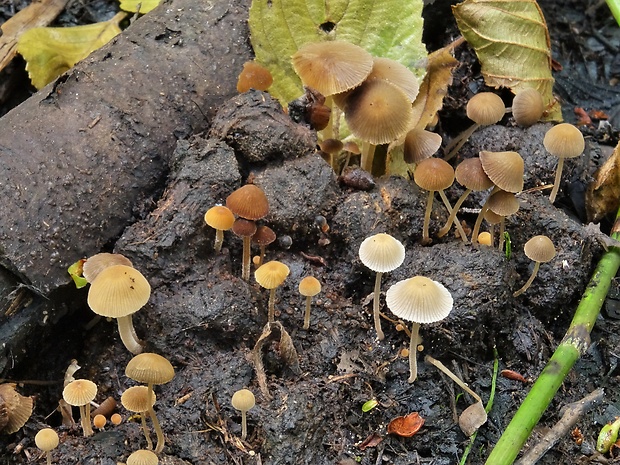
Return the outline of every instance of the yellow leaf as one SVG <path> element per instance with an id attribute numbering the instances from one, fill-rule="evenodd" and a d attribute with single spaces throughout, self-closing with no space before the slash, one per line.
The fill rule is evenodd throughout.
<path id="1" fill-rule="evenodd" d="M 136 13 L 145 14 L 149 12 L 159 5 L 160 0 L 120 0 L 120 8 L 125 11 Z"/>
<path id="2" fill-rule="evenodd" d="M 89 25 L 66 28 L 33 28 L 23 34 L 18 41 L 17 51 L 24 57 L 27 63 L 26 68 L 33 84 L 39 90 L 76 63 L 85 58 L 93 51 L 101 47 L 121 32 L 118 24 L 128 14 L 123 12 L 116 15 L 109 21 Z"/>
<path id="3" fill-rule="evenodd" d="M 620 206 L 620 144 L 615 148 L 611 157 L 595 172 L 594 176 L 595 180 L 590 183 L 586 192 L 586 208 L 588 221 L 596 223 L 600 222 L 606 215 L 617 211 Z"/>

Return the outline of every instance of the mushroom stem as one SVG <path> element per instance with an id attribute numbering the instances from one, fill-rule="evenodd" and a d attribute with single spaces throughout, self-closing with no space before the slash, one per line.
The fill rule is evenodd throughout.
<path id="1" fill-rule="evenodd" d="M 310 322 L 311 304 L 312 297 L 307 295 L 306 300 L 306 304 L 304 318 L 304 322 L 303 329 L 307 330 L 308 329 L 309 329 Z"/>
<path id="2" fill-rule="evenodd" d="M 489 226 L 490 242 L 490 247 L 494 247 L 494 238 L 495 226 L 496 225 L 492 224 Z"/>
<path id="3" fill-rule="evenodd" d="M 554 183 L 549 199 L 552 204 L 555 202 L 556 196 L 559 190 L 564 161 L 564 158 L 560 157 L 558 163 L 556 170 Z"/>
<path id="4" fill-rule="evenodd" d="M 241 423 L 242 428 L 241 439 L 245 440 L 247 436 L 247 418 L 246 411 L 244 410 L 240 413 L 242 414 Z"/>
<path id="5" fill-rule="evenodd" d="M 437 237 L 442 237 L 448 233 L 451 228 L 453 221 L 457 225 L 461 224 L 456 220 L 455 222 L 456 215 L 462 204 L 471 192 L 471 189 L 466 189 L 464 193 L 460 197 L 452 209 L 448 218 L 445 224 L 437 233 Z M 462 240 L 467 241 L 466 236 Z"/>
<path id="6" fill-rule="evenodd" d="M 523 293 L 527 290 L 534 280 L 538 272 L 540 266 L 540 262 L 536 261 L 535 264 L 534 268 L 530 277 L 524 285 L 524 286 L 517 291 L 513 293 L 513 297 L 517 297 Z"/>
<path id="7" fill-rule="evenodd" d="M 251 236 L 243 237 L 243 244 L 242 267 L 242 279 L 249 282 L 250 272 L 250 266 L 251 244 Z"/>
<path id="8" fill-rule="evenodd" d="M 165 438 L 161 427 L 156 415 L 153 406 L 149 410 L 149 414 L 151 418 L 157 437 L 157 444 L 154 450 L 155 454 L 160 454 L 163 450 L 165 442 Z"/>
<path id="9" fill-rule="evenodd" d="M 469 128 L 464 131 L 447 145 L 445 149 L 447 153 L 444 157 L 444 160 L 447 161 L 453 158 L 460 149 L 467 141 L 469 138 L 480 126 L 479 124 L 474 124 Z"/>
<path id="10" fill-rule="evenodd" d="M 505 223 L 505 217 L 502 217 L 501 222 L 500 220 L 499 237 L 499 251 L 502 252 L 504 247 L 505 237 L 504 239 Z"/>
<path id="11" fill-rule="evenodd" d="M 144 347 L 141 342 L 138 338 L 133 325 L 132 318 L 132 314 L 125 316 L 117 318 L 118 329 L 121 340 L 125 346 L 132 354 L 136 355 L 141 353 Z"/>
<path id="12" fill-rule="evenodd" d="M 417 378 L 417 346 L 419 342 L 419 332 L 420 324 L 413 321 L 412 325 L 410 341 L 409 358 L 410 372 L 410 376 L 408 379 L 408 383 L 413 383 Z"/>
<path id="13" fill-rule="evenodd" d="M 268 306 L 268 322 L 271 323 L 275 321 L 275 296 L 276 288 L 274 288 L 270 290 L 270 292 Z"/>
<path id="14" fill-rule="evenodd" d="M 47 450 L 49 451 L 46 451 L 46 455 L 47 465 L 52 465 L 51 456 L 51 451 Z"/>
<path id="15" fill-rule="evenodd" d="M 456 215 L 457 208 L 452 208 L 443 190 L 439 190 L 439 194 L 451 217 L 452 217 L 452 221 L 456 227 L 463 242 L 467 242 L 467 236 L 464 231 Z M 446 223 L 449 225 L 451 223 Z"/>
<path id="16" fill-rule="evenodd" d="M 361 159 L 360 164 L 362 169 L 372 174 L 373 162 L 374 158 L 374 154 L 376 146 L 375 145 L 365 141 L 364 140 L 362 144 L 361 155 Z"/>
<path id="17" fill-rule="evenodd" d="M 263 264 L 264 260 L 265 253 L 266 247 L 265 245 L 261 245 L 260 248 L 260 254 L 258 263 L 257 267 L 259 267 Z"/>
<path id="18" fill-rule="evenodd" d="M 80 411 L 81 422 L 82 430 L 83 428 L 84 437 L 88 437 L 94 434 L 91 424 L 90 417 L 90 403 L 88 403 L 79 407 Z"/>
<path id="19" fill-rule="evenodd" d="M 485 215 L 488 210 L 488 200 L 493 194 L 499 190 L 498 186 L 494 186 L 487 198 L 476 220 L 472 234 L 471 243 L 476 244 L 478 240 L 478 236 L 480 229 L 482 221 Z"/>
<path id="20" fill-rule="evenodd" d="M 427 198 L 427 204 L 425 212 L 422 235 L 422 243 L 427 244 L 431 242 L 429 235 L 429 227 L 433 201 L 434 195 L 434 191 L 429 191 Z"/>
<path id="21" fill-rule="evenodd" d="M 146 422 L 146 417 L 148 413 L 149 412 L 142 412 L 141 415 L 141 423 L 142 427 L 147 443 L 147 447 L 148 451 L 153 449 L 153 445 L 148 428 Z"/>
<path id="22" fill-rule="evenodd" d="M 216 254 L 220 252 L 222 247 L 224 236 L 224 231 L 219 229 L 216 229 L 216 233 L 215 237 L 214 246 L 215 252 Z"/>
<path id="23" fill-rule="evenodd" d="M 378 340 L 383 340 L 385 337 L 381 327 L 380 314 L 380 288 L 381 284 L 382 272 L 377 272 L 374 289 L 373 308 L 373 318 Z"/>
<path id="24" fill-rule="evenodd" d="M 327 126 L 322 130 L 320 132 L 322 136 L 322 140 L 330 139 L 334 137 L 334 111 L 333 100 L 332 95 L 325 97 L 325 101 L 323 104 L 331 109 L 331 114 Z M 330 156 L 330 160 L 333 160 L 332 156 Z"/>

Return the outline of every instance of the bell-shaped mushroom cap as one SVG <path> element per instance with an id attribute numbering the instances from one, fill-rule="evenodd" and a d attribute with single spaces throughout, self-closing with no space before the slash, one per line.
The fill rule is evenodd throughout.
<path id="1" fill-rule="evenodd" d="M 488 209 L 496 214 L 505 217 L 516 213 L 519 209 L 520 205 L 514 193 L 506 192 L 500 190 L 492 195 L 487 202 Z"/>
<path id="2" fill-rule="evenodd" d="M 83 277 L 91 284 L 101 271 L 111 266 L 118 265 L 125 265 L 131 267 L 133 266 L 130 260 L 121 254 L 105 253 L 99 253 L 88 258 L 83 265 Z"/>
<path id="3" fill-rule="evenodd" d="M 159 461 L 157 455 L 153 451 L 140 449 L 133 452 L 127 459 L 126 465 L 158 465 Z"/>
<path id="4" fill-rule="evenodd" d="M 556 254 L 555 248 L 553 243 L 546 235 L 537 235 L 528 240 L 524 246 L 524 251 L 527 257 L 534 261 L 544 263 L 553 259 Z"/>
<path id="5" fill-rule="evenodd" d="M 234 222 L 232 228 L 232 232 L 236 235 L 240 237 L 251 237 L 256 233 L 257 229 L 256 222 L 242 218 L 237 218 Z"/>
<path id="6" fill-rule="evenodd" d="M 37 447 L 41 450 L 45 452 L 51 451 L 57 447 L 59 443 L 59 437 L 57 433 L 53 429 L 49 428 L 42 428 L 35 436 L 35 443 Z"/>
<path id="7" fill-rule="evenodd" d="M 441 145 L 442 139 L 440 135 L 423 129 L 411 129 L 406 135 L 403 148 L 404 152 L 404 161 L 407 163 L 418 163 L 425 159 L 429 158 L 438 150 Z"/>
<path id="8" fill-rule="evenodd" d="M 247 411 L 255 406 L 255 396 L 250 390 L 246 389 L 242 389 L 235 392 L 232 397 L 231 402 L 234 408 L 241 411 Z"/>
<path id="9" fill-rule="evenodd" d="M 321 42 L 309 43 L 299 48 L 297 52 L 292 56 L 292 64 L 295 71 L 299 76 L 304 84 L 316 90 L 325 96 L 345 91 L 361 84 L 371 71 L 373 64 L 373 59 L 370 53 L 358 46 L 344 41 L 327 41 Z"/>
<path id="10" fill-rule="evenodd" d="M 505 191 L 515 193 L 520 192 L 523 188 L 524 162 L 521 156 L 516 152 L 511 151 L 501 152 L 480 151 L 479 156 L 483 168 L 489 178 L 496 186 Z"/>
<path id="11" fill-rule="evenodd" d="M 2 433 L 11 434 L 19 430 L 31 416 L 33 408 L 33 399 L 30 397 L 23 396 L 15 390 L 16 386 L 14 383 L 4 383 L 0 385 L 0 398 L 4 403 L 4 408 L 0 413 L 0 429 Z"/>
<path id="12" fill-rule="evenodd" d="M 273 78 L 269 70 L 261 65 L 254 61 L 249 61 L 243 64 L 243 69 L 238 78 L 237 87 L 237 91 L 241 93 L 245 92 L 251 89 L 257 89 L 255 90 L 265 91 L 270 87 L 273 82 Z"/>
<path id="13" fill-rule="evenodd" d="M 151 390 L 150 400 L 148 394 L 149 390 L 147 386 L 133 386 L 124 391 L 121 397 L 121 405 L 130 412 L 139 413 L 148 411 L 156 402 L 156 394 Z"/>
<path id="14" fill-rule="evenodd" d="M 505 217 L 493 212 L 489 207 L 484 214 L 484 220 L 488 222 L 490 224 L 499 224 Z"/>
<path id="15" fill-rule="evenodd" d="M 329 138 L 317 143 L 322 151 L 329 154 L 336 154 L 342 150 L 344 146 L 343 142 L 338 139 Z"/>
<path id="16" fill-rule="evenodd" d="M 568 123 L 562 123 L 553 127 L 546 132 L 543 140 L 543 144 L 546 150 L 553 155 L 562 158 L 573 158 L 582 154 L 585 148 L 585 142 L 582 133 L 574 126 Z"/>
<path id="17" fill-rule="evenodd" d="M 266 246 L 274 242 L 276 238 L 276 234 L 272 229 L 265 225 L 261 225 L 256 228 L 256 232 L 252 236 L 252 242 L 260 246 Z"/>
<path id="18" fill-rule="evenodd" d="M 412 124 L 413 112 L 411 103 L 404 92 L 397 86 L 381 79 L 366 81 L 349 93 L 344 104 L 345 119 L 351 132 L 360 139 L 375 145 L 388 143 L 397 139 L 407 133 Z"/>
<path id="19" fill-rule="evenodd" d="M 390 82 L 402 89 L 412 103 L 418 94 L 419 88 L 419 83 L 417 78 L 409 68 L 398 62 L 389 58 L 375 57 L 373 60 L 373 65 L 372 70 L 366 80 L 377 79 L 382 79 Z"/>
<path id="20" fill-rule="evenodd" d="M 311 297 L 321 292 L 321 284 L 315 277 L 311 276 L 305 276 L 300 282 L 298 287 L 300 294 L 307 297 Z"/>
<path id="21" fill-rule="evenodd" d="M 402 243 L 390 235 L 385 233 L 380 233 L 364 239 L 359 248 L 359 255 L 360 259 L 364 265 L 373 271 L 378 272 L 390 272 L 397 268 L 403 263 L 405 256 L 405 249 Z"/>
<path id="22" fill-rule="evenodd" d="M 281 262 L 273 260 L 262 265 L 255 271 L 255 279 L 263 288 L 272 289 L 279 287 L 285 280 L 289 274 L 290 271 L 288 266 Z"/>
<path id="23" fill-rule="evenodd" d="M 126 376 L 138 382 L 148 384 L 164 384 L 169 382 L 174 378 L 175 374 L 174 368 L 166 358 L 160 355 L 153 353 L 142 353 L 133 357 L 127 365 L 125 372 Z"/>
<path id="24" fill-rule="evenodd" d="M 483 126 L 495 124 L 501 120 L 505 113 L 505 106 L 501 98 L 497 95 L 491 92 L 480 92 L 472 97 L 468 102 L 466 108 L 467 117 L 478 124 Z"/>
<path id="25" fill-rule="evenodd" d="M 251 184 L 247 184 L 232 192 L 226 199 L 226 205 L 235 215 L 248 220 L 257 220 L 266 216 L 269 211 L 269 206 L 267 198 L 262 190 L 258 186 Z"/>
<path id="26" fill-rule="evenodd" d="M 116 318 L 126 316 L 136 312 L 146 304 L 150 296 L 151 288 L 147 280 L 137 269 L 124 265 L 113 265 L 101 271 L 92 283 L 88 293 L 87 302 L 92 311 L 102 316 Z"/>
<path id="27" fill-rule="evenodd" d="M 489 178 L 483 168 L 480 159 L 477 157 L 464 159 L 455 169 L 455 177 L 458 183 L 467 188 L 473 191 L 483 191 L 491 188 L 494 184 Z"/>
<path id="28" fill-rule="evenodd" d="M 85 379 L 77 379 L 67 384 L 63 390 L 63 398 L 69 405 L 76 406 L 82 406 L 91 402 L 95 397 L 97 393 L 97 385 L 92 381 Z"/>
<path id="29" fill-rule="evenodd" d="M 525 88 L 516 93 L 512 103 L 512 111 L 515 121 L 522 126 L 530 126 L 539 121 L 543 114 L 544 110 L 544 104 L 542 96 L 539 91 L 533 88 Z"/>
<path id="30" fill-rule="evenodd" d="M 422 324 L 435 322 L 446 318 L 452 309 L 453 305 L 453 299 L 449 291 L 441 284 L 428 278 L 421 276 L 415 276 L 415 277 L 400 281 L 389 288 L 386 294 L 386 302 L 388 307 L 396 316 L 405 320 Z"/>
<path id="31" fill-rule="evenodd" d="M 205 223 L 209 226 L 215 229 L 224 231 L 228 230 L 232 227 L 235 220 L 233 212 L 228 208 L 224 206 L 218 205 L 212 207 L 205 213 L 204 218 Z"/>
<path id="32" fill-rule="evenodd" d="M 442 159 L 436 158 L 429 158 L 421 161 L 416 167 L 414 173 L 414 180 L 417 185 L 423 189 L 430 191 L 437 191 L 447 189 L 454 183 L 455 173 L 451 165 Z"/>

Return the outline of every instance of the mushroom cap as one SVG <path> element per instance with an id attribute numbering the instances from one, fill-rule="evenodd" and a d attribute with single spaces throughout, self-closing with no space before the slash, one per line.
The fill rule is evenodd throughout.
<path id="1" fill-rule="evenodd" d="M 242 218 L 237 218 L 234 222 L 232 228 L 232 232 L 236 235 L 240 237 L 251 237 L 256 233 L 257 229 L 256 222 Z"/>
<path id="2" fill-rule="evenodd" d="M 254 61 L 249 61 L 243 64 L 243 69 L 238 77 L 237 90 L 240 94 L 251 89 L 257 89 L 255 90 L 265 91 L 270 87 L 273 82 L 273 78 L 269 70 L 258 63 Z"/>
<path id="3" fill-rule="evenodd" d="M 326 41 L 304 44 L 292 57 L 292 64 L 295 71 L 299 76 L 304 84 L 316 90 L 325 96 L 345 91 L 361 84 L 371 71 L 373 66 L 373 59 L 371 54 L 362 48 L 349 42 L 341 41 Z"/>
<path id="4" fill-rule="evenodd" d="M 539 121 L 543 114 L 545 108 L 542 96 L 539 91 L 534 88 L 529 87 L 523 89 L 516 93 L 512 103 L 512 111 L 515 121 L 522 126 L 530 126 Z"/>
<path id="5" fill-rule="evenodd" d="M 491 235 L 488 231 L 483 231 L 478 235 L 478 239 L 477 239 L 479 244 L 490 246 L 491 244 Z"/>
<path id="6" fill-rule="evenodd" d="M 94 427 L 99 429 L 104 428 L 107 422 L 107 418 L 102 414 L 96 414 L 93 418 L 93 425 Z"/>
<path id="7" fill-rule="evenodd" d="M 553 243 L 546 235 L 537 235 L 528 240 L 524 246 L 524 252 L 528 258 L 534 261 L 544 263 L 553 259 L 556 254 L 555 248 Z"/>
<path id="8" fill-rule="evenodd" d="M 422 276 L 415 276 L 415 277 L 400 281 L 393 285 L 387 290 L 386 297 L 386 302 L 389 309 L 397 316 L 403 319 L 421 324 L 439 321 L 447 317 L 453 306 L 453 299 L 450 293 L 441 283 Z"/>
<path id="9" fill-rule="evenodd" d="M 42 428 L 35 436 L 35 443 L 37 447 L 41 450 L 46 452 L 50 451 L 54 449 L 58 446 L 59 442 L 59 437 L 55 430 L 48 428 Z"/>
<path id="10" fill-rule="evenodd" d="M 232 406 L 236 409 L 242 411 L 247 411 L 255 406 L 255 396 L 250 390 L 246 389 L 242 389 L 235 392 L 232 397 L 231 402 Z"/>
<path id="11" fill-rule="evenodd" d="M 276 234 L 272 229 L 264 225 L 262 225 L 257 227 L 255 232 L 252 237 L 252 242 L 261 246 L 265 246 L 270 244 L 274 242 L 276 238 Z"/>
<path id="12" fill-rule="evenodd" d="M 463 160 L 455 169 L 455 177 L 458 183 L 470 190 L 475 191 L 483 191 L 491 188 L 494 184 L 483 169 L 480 158 L 475 157 Z"/>
<path id="13" fill-rule="evenodd" d="M 267 198 L 263 191 L 257 186 L 253 184 L 247 184 L 232 192 L 226 199 L 226 205 L 235 215 L 248 220 L 257 220 L 266 216 L 269 212 L 269 206 Z"/>
<path id="14" fill-rule="evenodd" d="M 484 214 L 484 219 L 490 224 L 497 224 L 501 222 L 505 217 L 498 214 L 494 212 L 489 208 Z"/>
<path id="15" fill-rule="evenodd" d="M 416 167 L 414 173 L 414 182 L 421 188 L 430 191 L 437 191 L 447 189 L 454 183 L 455 173 L 451 165 L 442 159 L 436 158 L 429 158 L 421 161 Z"/>
<path id="16" fill-rule="evenodd" d="M 82 406 L 88 404 L 96 397 L 97 391 L 97 385 L 92 381 L 85 379 L 77 379 L 69 383 L 64 387 L 62 395 L 64 400 L 70 405 L 75 406 Z"/>
<path id="17" fill-rule="evenodd" d="M 110 266 L 117 265 L 125 265 L 131 267 L 133 266 L 131 261 L 121 254 L 105 253 L 99 253 L 88 258 L 83 265 L 83 277 L 91 284 L 101 271 Z"/>
<path id="18" fill-rule="evenodd" d="M 515 193 L 520 192 L 523 188 L 524 162 L 521 156 L 516 152 L 510 151 L 500 152 L 480 151 L 479 156 L 483 168 L 489 178 L 496 186 L 505 191 Z"/>
<path id="19" fill-rule="evenodd" d="M 31 416 L 33 408 L 33 401 L 32 397 L 23 396 L 16 391 L 16 384 L 12 383 L 4 383 L 0 385 L 0 403 L 4 408 L 0 410 L 0 429 L 2 433 L 11 434 L 19 430 Z"/>
<path id="20" fill-rule="evenodd" d="M 151 288 L 145 277 L 137 269 L 124 265 L 113 265 L 102 270 L 91 284 L 88 294 L 87 302 L 92 311 L 101 316 L 116 318 L 123 317 L 136 312 L 146 304 L 150 296 Z"/>
<path id="21" fill-rule="evenodd" d="M 442 139 L 440 135 L 423 129 L 416 128 L 411 130 L 406 134 L 403 147 L 404 155 L 404 159 L 406 163 L 418 163 L 425 159 L 429 158 L 438 150 L 441 145 Z"/>
<path id="22" fill-rule="evenodd" d="M 374 79 L 363 83 L 349 93 L 344 104 L 345 119 L 351 132 L 360 139 L 375 145 L 384 144 L 393 141 L 406 134 L 412 125 L 413 117 L 413 112 L 411 103 L 404 92 L 397 86 L 387 81 L 380 79 Z"/>
<path id="23" fill-rule="evenodd" d="M 419 83 L 417 78 L 410 69 L 399 62 L 388 58 L 380 57 L 374 57 L 372 69 L 366 80 L 377 79 L 382 79 L 392 83 L 402 89 L 412 103 L 417 96 L 419 91 Z"/>
<path id="24" fill-rule="evenodd" d="M 255 279 L 263 288 L 272 289 L 279 287 L 286 279 L 290 272 L 289 267 L 283 263 L 275 260 L 274 261 L 270 261 L 260 266 L 255 272 Z"/>
<path id="25" fill-rule="evenodd" d="M 547 131 L 543 140 L 543 144 L 546 150 L 553 155 L 562 158 L 573 158 L 582 154 L 585 148 L 585 142 L 582 133 L 574 126 L 568 123 L 560 123 Z"/>
<path id="26" fill-rule="evenodd" d="M 364 265 L 373 271 L 382 273 L 392 271 L 397 268 L 403 263 L 405 256 L 405 249 L 402 243 L 387 233 L 380 233 L 375 235 L 367 237 L 360 245 L 359 250 L 359 257 Z"/>
<path id="27" fill-rule="evenodd" d="M 159 461 L 157 455 L 153 451 L 140 449 L 133 452 L 127 459 L 126 465 L 158 465 Z"/>
<path id="28" fill-rule="evenodd" d="M 502 100 L 498 95 L 491 92 L 480 92 L 472 97 L 468 102 L 466 108 L 467 117 L 478 124 L 483 126 L 495 124 L 502 119 L 505 113 L 505 106 Z"/>
<path id="29" fill-rule="evenodd" d="M 488 200 L 487 203 L 489 210 L 498 215 L 504 217 L 514 214 L 519 210 L 520 205 L 514 193 L 506 192 L 500 190 L 492 195 Z"/>
<path id="30" fill-rule="evenodd" d="M 121 396 L 121 403 L 126 410 L 136 413 L 147 412 L 156 402 L 156 394 L 151 390 L 150 401 L 148 398 L 148 386 L 140 386 L 134 386 L 125 390 Z"/>
<path id="31" fill-rule="evenodd" d="M 171 363 L 164 357 L 158 354 L 145 352 L 137 355 L 132 358 L 127 365 L 125 371 L 126 376 L 138 382 L 148 384 L 164 384 L 169 382 L 175 377 L 175 372 Z"/>
<path id="32" fill-rule="evenodd" d="M 205 223 L 209 226 L 215 229 L 224 231 L 228 230 L 232 227 L 235 220 L 233 212 L 228 208 L 224 206 L 218 205 L 212 207 L 205 213 L 204 218 Z"/>
<path id="33" fill-rule="evenodd" d="M 343 142 L 338 139 L 329 138 L 317 143 L 322 151 L 329 154 L 336 154 L 342 150 L 344 146 Z"/>
<path id="34" fill-rule="evenodd" d="M 321 289 L 321 283 L 315 277 L 311 276 L 305 276 L 300 282 L 298 287 L 300 294 L 307 297 L 311 297 L 320 293 Z"/>

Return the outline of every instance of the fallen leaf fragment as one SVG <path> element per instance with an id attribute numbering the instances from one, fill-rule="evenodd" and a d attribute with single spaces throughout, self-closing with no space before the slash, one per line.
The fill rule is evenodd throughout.
<path id="1" fill-rule="evenodd" d="M 620 205 L 620 143 L 615 149 L 611 156 L 594 174 L 594 181 L 589 184 L 586 193 L 586 209 L 588 221 L 597 223 L 601 221 L 606 215 L 617 210 Z"/>
<path id="2" fill-rule="evenodd" d="M 462 412 L 459 418 L 459 426 L 465 435 L 469 437 L 477 431 L 479 427 L 486 423 L 487 419 L 487 414 L 481 401 L 477 401 L 476 403 L 472 404 Z"/>
<path id="3" fill-rule="evenodd" d="M 358 445 L 358 448 L 363 451 L 367 448 L 372 447 L 376 447 L 381 441 L 382 443 L 383 438 L 376 433 L 372 433 Z"/>
<path id="4" fill-rule="evenodd" d="M 500 376 L 504 377 L 505 378 L 526 383 L 528 382 L 526 378 L 522 375 L 512 370 L 505 369 L 500 372 Z"/>
<path id="5" fill-rule="evenodd" d="M 120 0 L 120 8 L 125 11 L 136 13 L 145 14 L 149 12 L 159 5 L 160 0 Z"/>
<path id="6" fill-rule="evenodd" d="M 402 437 L 411 437 L 417 433 L 423 425 L 425 421 L 417 412 L 413 412 L 404 416 L 397 417 L 390 421 L 387 428 L 388 434 L 395 434 Z"/>

